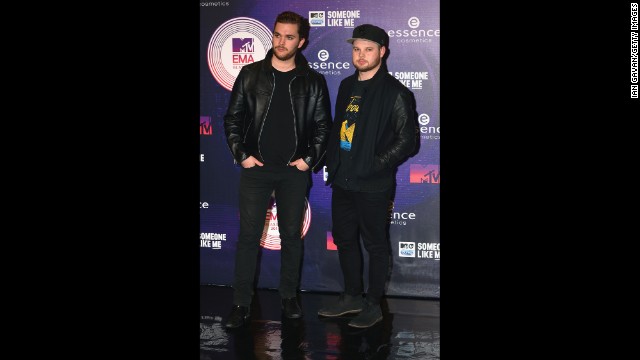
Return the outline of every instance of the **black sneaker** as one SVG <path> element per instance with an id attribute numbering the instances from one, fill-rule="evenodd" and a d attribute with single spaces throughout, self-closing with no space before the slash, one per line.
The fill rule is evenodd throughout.
<path id="1" fill-rule="evenodd" d="M 286 318 L 292 319 L 296 319 L 302 317 L 302 311 L 298 304 L 296 297 L 291 297 L 293 298 L 281 299 L 283 313 Z"/>
<path id="2" fill-rule="evenodd" d="M 337 302 L 324 308 L 322 308 L 318 311 L 318 315 L 322 316 L 331 317 L 335 317 L 350 313 L 358 313 L 362 311 L 363 307 L 363 299 L 361 295 L 354 296 L 342 293 Z"/>
<path id="3" fill-rule="evenodd" d="M 250 314 L 250 309 L 248 306 L 244 306 L 234 305 L 226 323 L 225 328 L 230 329 L 239 328 L 249 321 Z"/>
<path id="4" fill-rule="evenodd" d="M 379 304 L 372 304 L 366 301 L 363 311 L 361 312 L 354 318 L 348 323 L 349 326 L 359 328 L 366 328 L 371 326 L 375 324 L 383 319 L 381 308 Z"/>

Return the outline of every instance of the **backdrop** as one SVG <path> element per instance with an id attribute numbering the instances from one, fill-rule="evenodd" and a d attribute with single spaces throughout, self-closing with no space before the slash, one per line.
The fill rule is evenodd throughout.
<path id="1" fill-rule="evenodd" d="M 239 229 L 238 201 L 239 165 L 235 165 L 224 136 L 223 120 L 233 83 L 242 66 L 263 59 L 271 44 L 271 36 L 275 18 L 281 11 L 290 10 L 309 18 L 311 27 L 308 45 L 303 52 L 311 67 L 325 75 L 331 96 L 332 112 L 340 81 L 356 71 L 351 62 L 351 45 L 345 41 L 352 36 L 353 27 L 369 22 L 385 29 L 390 37 L 388 71 L 414 93 L 419 117 L 420 141 L 418 153 L 398 168 L 395 200 L 390 207 L 390 242 L 393 256 L 391 274 L 387 289 L 387 295 L 440 298 L 440 120 L 439 105 L 440 41 L 439 0 L 399 0 L 384 2 L 337 0 L 284 1 L 280 0 L 231 0 L 210 2 L 201 1 L 200 136 L 200 280 L 201 284 L 232 285 L 235 250 Z M 332 239 L 330 206 L 331 188 L 325 185 L 325 169 L 312 174 L 312 185 L 307 202 L 303 229 L 304 255 L 300 289 L 312 291 L 340 291 L 343 285 L 336 248 Z M 265 210 L 265 227 L 259 261 L 258 288 L 277 288 L 279 280 L 280 248 L 277 220 L 277 203 Z"/>

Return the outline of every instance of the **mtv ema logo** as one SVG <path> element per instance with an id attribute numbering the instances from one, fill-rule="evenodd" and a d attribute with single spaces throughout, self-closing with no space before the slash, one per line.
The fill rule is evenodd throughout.
<path id="1" fill-rule="evenodd" d="M 410 164 L 410 183 L 415 183 L 440 184 L 440 176 L 439 165 L 432 165 L 430 164 L 425 166 L 420 164 Z"/>
<path id="2" fill-rule="evenodd" d="M 399 242 L 399 256 L 402 257 L 415 257 L 415 251 L 416 247 L 415 246 L 415 242 Z"/>
<path id="3" fill-rule="evenodd" d="M 232 50 L 234 54 L 241 53 L 247 53 L 250 57 L 254 52 L 254 39 L 252 38 L 246 38 L 248 39 L 240 38 L 232 38 Z"/>
<path id="4" fill-rule="evenodd" d="M 239 17 L 228 20 L 218 27 L 212 36 L 208 45 L 207 56 L 208 65 L 211 73 L 215 79 L 221 86 L 230 91 L 237 76 L 243 66 L 263 59 L 272 45 L 272 32 L 263 24 L 259 21 L 248 17 Z"/>
<path id="5" fill-rule="evenodd" d="M 274 196 L 272 195 L 269 206 L 266 213 L 265 224 L 260 241 L 260 245 L 265 248 L 272 250 L 281 250 L 281 242 L 278 223 L 277 206 Z M 305 204 L 303 222 L 301 232 L 301 237 L 304 238 L 310 226 L 311 218 L 311 209 L 308 201 L 305 197 Z"/>

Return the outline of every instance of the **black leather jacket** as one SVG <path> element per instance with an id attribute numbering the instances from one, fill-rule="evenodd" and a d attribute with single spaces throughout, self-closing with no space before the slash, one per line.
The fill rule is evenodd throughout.
<path id="1" fill-rule="evenodd" d="M 267 52 L 265 59 L 243 66 L 235 81 L 226 114 L 224 118 L 224 126 L 228 145 L 234 158 L 238 164 L 251 156 L 263 162 L 259 147 L 262 130 L 273 95 L 275 78 L 271 64 L 272 49 Z M 293 110 L 296 133 L 296 150 L 289 161 L 302 158 L 313 171 L 324 156 L 331 123 L 331 105 L 326 81 L 323 75 L 309 68 L 306 58 L 299 52 L 295 56 L 296 75 L 290 84 L 291 103 Z"/>

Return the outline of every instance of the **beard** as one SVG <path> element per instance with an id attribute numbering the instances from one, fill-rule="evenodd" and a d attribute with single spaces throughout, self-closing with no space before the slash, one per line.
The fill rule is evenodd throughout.
<path id="1" fill-rule="evenodd" d="M 354 60 L 354 65 L 358 71 L 362 72 L 366 72 L 371 70 L 378 66 L 380 64 L 381 60 L 382 59 L 378 58 L 377 59 L 363 66 L 359 65 L 356 60 L 355 62 Z"/>
<path id="2" fill-rule="evenodd" d="M 297 49 L 291 52 L 287 52 L 282 55 L 274 50 L 273 55 L 278 59 L 282 61 L 285 61 L 290 59 L 295 56 L 296 52 Z"/>

